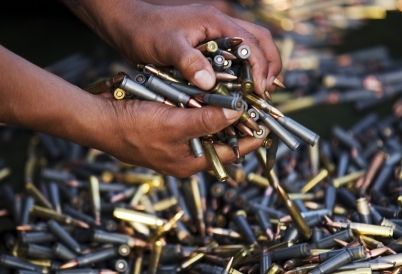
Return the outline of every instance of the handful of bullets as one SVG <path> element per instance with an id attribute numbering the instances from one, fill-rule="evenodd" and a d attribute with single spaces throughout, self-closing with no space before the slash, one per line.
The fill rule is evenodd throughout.
<path id="1" fill-rule="evenodd" d="M 299 141 L 292 134 L 313 146 L 318 141 L 319 136 L 290 118 L 286 117 L 279 111 L 265 100 L 254 93 L 254 85 L 251 67 L 247 60 L 251 53 L 250 47 L 241 44 L 244 39 L 237 37 L 227 37 L 202 43 L 195 48 L 201 51 L 210 62 L 215 72 L 217 81 L 214 87 L 208 91 L 201 90 L 187 81 L 177 69 L 171 67 L 159 68 L 152 65 L 136 65 L 142 72 L 134 70 L 130 76 L 121 71 L 118 76 L 98 82 L 85 89 L 90 93 L 97 94 L 113 89 L 114 98 L 119 100 L 130 98 L 147 100 L 178 107 L 200 108 L 204 105 L 210 105 L 242 111 L 242 116 L 238 122 L 211 136 L 203 136 L 201 141 L 197 138 L 190 140 L 190 147 L 195 157 L 206 156 L 218 180 L 223 181 L 227 180 L 228 176 L 215 151 L 213 144 L 218 143 L 229 144 L 240 162 L 240 154 L 238 144 L 238 138 L 248 136 L 259 138 L 266 138 L 263 145 L 272 151 L 268 160 L 272 165 L 278 142 L 273 139 L 281 139 L 292 151 L 299 146 Z M 274 84 L 283 88 L 283 84 L 276 78 Z M 264 97 L 269 98 L 269 93 L 265 92 Z"/>

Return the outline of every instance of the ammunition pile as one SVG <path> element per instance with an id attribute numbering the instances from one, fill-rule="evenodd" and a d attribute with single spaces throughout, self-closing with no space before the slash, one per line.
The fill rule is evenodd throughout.
<path id="1" fill-rule="evenodd" d="M 400 60 L 395 60 L 390 56 L 386 47 L 381 45 L 353 52 L 337 54 L 336 49 L 346 41 L 345 37 L 350 31 L 363 27 L 370 20 L 383 19 L 392 12 L 401 10 L 401 2 L 397 0 L 383 1 L 351 1 L 347 0 L 319 1 L 270 0 L 256 1 L 233 1 L 247 20 L 263 25 L 270 29 L 281 54 L 283 65 L 283 69 L 279 77 L 288 89 L 273 94 L 273 101 L 278 109 L 285 114 L 313 106 L 322 104 L 329 105 L 348 103 L 353 104 L 356 110 L 361 111 L 377 106 L 382 103 L 401 96 L 402 86 L 401 77 Z"/>
<path id="2" fill-rule="evenodd" d="M 348 55 L 350 62 L 345 66 L 347 58 L 319 53 L 314 66 L 308 69 L 296 65 L 309 63 L 298 60 L 299 50 L 288 60 L 284 82 L 290 88 L 304 89 L 301 94 L 311 92 L 310 77 L 322 78 L 324 87 L 315 95 L 308 95 L 296 105 L 290 102 L 276 108 L 254 95 L 251 71 L 246 59 L 250 52 L 247 45 L 231 45 L 228 38 L 203 44 L 197 48 L 210 58 L 218 80 L 214 88 L 208 93 L 188 84 L 175 68 L 158 68 L 151 65 L 139 65 L 135 71 L 119 63 L 97 65 L 99 71 L 72 73 L 71 65 L 86 69 L 95 65 L 91 58 L 72 56 L 47 69 L 80 86 L 86 86 L 93 74 L 118 76 L 98 81 L 86 91 L 96 94 L 112 90 L 115 99 L 144 99 L 179 107 L 201 107 L 206 104 L 245 111 L 241 121 L 223 132 L 191 142 L 194 157 L 207 156 L 214 168 L 213 172 L 198 173 L 184 179 L 160 175 L 149 169 L 127 165 L 102 152 L 86 148 L 62 139 L 37 132 L 30 141 L 24 175 L 24 190 L 17 194 L 6 181 L 11 172 L 5 161 L 0 160 L 0 219 L 0 274 L 22 273 L 94 273 L 101 274 L 124 273 L 214 273 L 218 274 L 255 273 L 315 273 L 400 273 L 402 266 L 402 193 L 402 122 L 402 102 L 395 103 L 394 114 L 382 119 L 371 113 L 348 130 L 333 126 L 331 140 L 318 143 L 318 136 L 281 113 L 316 103 L 366 101 L 374 102 L 372 94 L 394 95 L 398 90 L 397 71 L 366 78 L 376 72 L 378 67 L 393 71 L 396 63 L 380 54 L 385 49 L 379 48 Z M 228 143 L 238 157 L 236 137 L 266 138 L 264 146 L 233 164 L 222 166 L 213 150 L 213 143 Z M 346 68 L 360 73 L 358 81 L 344 80 L 338 73 Z M 8 142 L 16 128 L 5 126 L 1 128 L 0 142 Z M 293 42 L 294 37 L 283 40 L 281 50 Z M 359 88 L 359 92 L 347 96 L 346 88 Z M 332 87 L 346 91 L 335 96 Z M 372 71 L 369 64 L 378 64 Z M 286 21 L 274 21 L 286 26 Z M 331 3 L 346 1 L 325 1 Z"/>
<path id="3" fill-rule="evenodd" d="M 278 143 L 275 165 L 272 170 L 267 170 L 264 161 L 264 147 L 248 155 L 241 164 L 226 166 L 230 178 L 224 184 L 209 173 L 199 173 L 185 179 L 163 176 L 145 168 L 126 165 L 101 152 L 79 146 L 58 138 L 37 134 L 30 142 L 25 172 L 25 187 L 23 192 L 16 194 L 8 184 L 1 185 L 1 215 L 13 221 L 14 227 L 1 226 L 1 242 L 0 273 L 281 273 L 379 273 L 397 273 L 402 265 L 402 250 L 401 175 L 402 143 L 399 137 L 402 129 L 401 121 L 394 115 L 382 119 L 372 113 L 347 130 L 337 126 L 333 126 L 332 139 L 313 146 L 303 143 L 294 152 L 282 142 Z M 6 182 L 9 172 L 6 162 L 1 164 L 1 180 Z"/>

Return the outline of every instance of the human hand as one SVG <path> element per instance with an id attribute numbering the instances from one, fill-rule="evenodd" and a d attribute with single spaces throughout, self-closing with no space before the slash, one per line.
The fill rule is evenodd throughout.
<path id="1" fill-rule="evenodd" d="M 111 114 L 104 117 L 100 122 L 104 128 L 112 128 L 106 134 L 110 138 L 103 138 L 99 144 L 98 148 L 125 162 L 150 168 L 161 173 L 181 177 L 187 177 L 199 171 L 210 168 L 206 157 L 195 158 L 190 149 L 189 144 L 190 139 L 215 133 L 233 123 L 239 118 L 240 114 L 236 111 L 209 106 L 195 109 L 183 109 L 147 101 L 133 100 L 125 100 L 117 101 L 98 97 L 106 106 L 99 110 Z M 239 139 L 239 148 L 242 156 L 260 147 L 263 140 L 252 137 L 247 137 Z M 235 161 L 236 157 L 230 146 L 226 145 L 214 145 L 222 164 Z"/>
<path id="2" fill-rule="evenodd" d="M 206 5 L 164 6 L 158 6 L 139 1 L 132 0 L 130 1 L 106 1 L 98 2 L 86 1 L 80 6 L 72 10 L 97 32 L 105 40 L 119 51 L 131 65 L 138 63 L 150 63 L 161 66 L 173 66 L 179 69 L 188 80 L 203 89 L 211 89 L 215 82 L 215 78 L 212 67 L 203 55 L 193 47 L 204 41 L 224 37 L 244 37 L 244 44 L 248 45 L 252 52 L 249 61 L 252 67 L 256 93 L 261 94 L 266 90 L 272 90 L 272 81 L 281 69 L 281 63 L 278 51 L 268 30 L 262 27 L 227 16 L 214 7 Z"/>

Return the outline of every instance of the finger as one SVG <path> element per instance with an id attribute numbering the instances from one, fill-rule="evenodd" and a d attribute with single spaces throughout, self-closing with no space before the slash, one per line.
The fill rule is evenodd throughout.
<path id="1" fill-rule="evenodd" d="M 262 86 L 262 89 L 267 90 L 273 91 L 275 89 L 271 89 L 273 81 L 280 72 L 282 68 L 281 60 L 278 48 L 273 41 L 272 36 L 268 29 L 255 25 L 251 23 L 239 20 L 235 20 L 239 25 L 243 27 L 247 30 L 252 33 L 258 34 L 258 42 L 263 55 L 261 60 L 265 60 L 268 66 L 266 75 L 264 75 L 265 71 L 261 72 L 263 74 L 257 74 L 256 77 L 260 76 L 265 77 L 266 81 L 265 82 L 266 84 Z M 250 58 L 255 57 L 252 52 Z M 256 78 L 256 82 L 261 79 Z M 255 60 L 256 63 L 260 60 Z M 255 90 L 259 93 L 260 95 L 259 90 Z M 256 69 L 260 69 L 257 66 Z M 254 68 L 253 71 L 254 74 Z"/>
<path id="2" fill-rule="evenodd" d="M 265 55 L 261 48 L 260 44 L 260 40 L 262 35 L 255 31 L 255 28 L 249 26 L 253 24 L 246 24 L 244 25 L 250 29 L 248 29 L 239 24 L 238 22 L 244 22 L 235 18 L 226 17 L 225 24 L 221 25 L 222 29 L 221 37 L 225 37 L 227 36 L 232 37 L 236 36 L 241 37 L 244 39 L 242 44 L 250 47 L 251 53 L 250 57 L 248 59 L 251 65 L 254 82 L 254 89 L 257 94 L 261 94 L 267 89 L 265 89 L 267 81 L 268 69 L 268 63 Z M 270 34 L 267 39 L 271 38 Z M 250 31 L 250 30 L 254 31 L 254 34 Z M 258 37 L 254 36 L 255 33 Z M 267 32 L 263 33 L 267 35 Z"/>
<path id="3" fill-rule="evenodd" d="M 170 54 L 168 62 L 174 65 L 183 75 L 188 81 L 196 85 L 202 89 L 207 90 L 211 89 L 215 83 L 215 75 L 213 70 L 210 64 L 203 54 L 198 50 L 192 47 L 184 37 L 175 43 L 175 49 L 169 50 L 174 54 Z"/>
<path id="4" fill-rule="evenodd" d="M 204 136 L 216 133 L 230 125 L 240 118 L 242 112 L 221 108 L 209 106 L 195 109 L 171 109 L 167 123 L 173 128 L 177 128 L 177 125 L 182 125 L 180 132 L 176 132 L 177 137 L 184 137 L 188 140 L 197 137 Z"/>
<path id="5" fill-rule="evenodd" d="M 263 139 L 259 139 L 252 137 L 247 137 L 239 139 L 239 148 L 241 156 L 245 155 L 253 151 L 262 145 Z M 237 159 L 232 149 L 229 145 L 221 145 L 215 144 L 214 147 L 217 154 L 222 164 L 233 163 Z M 198 158 L 192 160 L 192 167 L 196 170 L 208 170 L 212 169 L 206 157 L 202 157 Z"/>

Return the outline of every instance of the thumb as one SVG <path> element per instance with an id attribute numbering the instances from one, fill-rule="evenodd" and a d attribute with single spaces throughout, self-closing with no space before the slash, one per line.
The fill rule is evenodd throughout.
<path id="1" fill-rule="evenodd" d="M 209 62 L 203 54 L 198 50 L 194 48 L 184 39 L 178 46 L 178 49 L 174 50 L 174 54 L 171 55 L 171 62 L 182 74 L 188 81 L 196 85 L 200 88 L 206 90 L 211 89 L 214 85 L 216 80 L 214 72 Z"/>
<path id="2" fill-rule="evenodd" d="M 183 125 L 187 125 L 182 128 L 182 134 L 190 139 L 193 138 L 207 135 L 216 133 L 232 124 L 239 119 L 242 113 L 234 110 L 215 107 L 209 106 L 204 107 L 195 109 L 180 109 L 185 112 L 181 117 L 183 121 Z"/>

